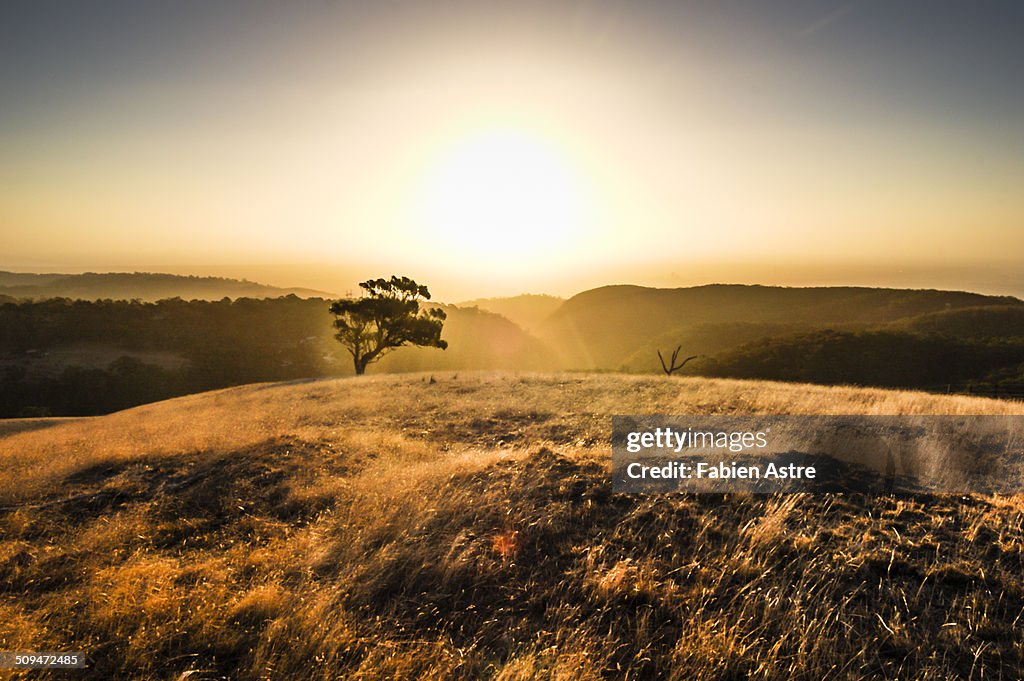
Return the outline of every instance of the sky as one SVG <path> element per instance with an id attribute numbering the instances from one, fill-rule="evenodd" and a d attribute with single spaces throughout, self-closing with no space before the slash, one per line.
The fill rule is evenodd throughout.
<path id="1" fill-rule="evenodd" d="M 709 282 L 936 286 L 1024 294 L 1024 14 L 1024 2 L 903 1 L 562 2 L 364 1 L 14 2 L 0 8 L 0 268 L 28 271 L 143 270 L 225 275 L 339 291 L 359 279 L 395 273 L 413 275 L 449 299 L 543 291 L 563 295 L 606 283 L 685 285 Z"/>

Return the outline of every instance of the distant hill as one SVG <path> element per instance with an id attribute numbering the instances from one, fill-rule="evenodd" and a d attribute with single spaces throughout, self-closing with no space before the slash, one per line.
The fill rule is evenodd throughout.
<path id="1" fill-rule="evenodd" d="M 667 348 L 686 342 L 686 336 L 702 324 L 734 324 L 738 330 L 749 325 L 783 324 L 790 333 L 794 328 L 854 328 L 888 323 L 928 314 L 963 308 L 979 308 L 994 306 L 1024 309 L 1024 302 L 1012 297 L 997 297 L 964 292 L 845 287 L 795 288 L 736 285 L 710 285 L 689 288 L 661 289 L 633 286 L 608 286 L 580 293 L 566 301 L 542 326 L 540 338 L 559 351 L 562 365 L 576 369 L 621 369 L 637 353 L 661 337 Z M 745 332 L 742 342 L 752 340 Z M 723 338 L 723 344 L 736 345 Z"/>
<path id="2" fill-rule="evenodd" d="M 463 302 L 457 305 L 462 308 L 475 307 L 504 316 L 527 331 L 535 332 L 562 304 L 564 299 L 550 295 L 540 294 L 524 294 L 511 297 L 481 298 Z"/>
<path id="3" fill-rule="evenodd" d="M 538 371 L 572 369 L 660 373 L 656 351 L 682 347 L 684 356 L 699 355 L 681 374 L 940 389 L 999 388 L 1004 397 L 1011 385 L 1024 384 L 1024 303 L 1016 299 L 955 292 L 851 288 L 792 289 L 755 286 L 711 286 L 670 290 L 619 286 L 588 291 L 560 304 L 534 335 L 504 316 L 475 306 L 435 305 L 448 312 L 443 333 L 448 349 L 402 348 L 371 367 L 370 373 L 491 369 Z M 225 300 L 223 296 L 213 301 L 165 298 L 160 302 L 55 299 L 0 304 L 0 416 L 96 414 L 176 395 L 251 382 L 351 374 L 352 359 L 334 339 L 327 298 L 249 297 Z M 528 296 L 518 302 L 535 312 L 557 303 L 555 298 Z"/>
<path id="4" fill-rule="evenodd" d="M 371 372 L 405 372 L 435 370 L 498 369 L 549 370 L 556 367 L 554 357 L 542 343 L 504 316 L 474 307 L 429 304 L 428 307 L 439 307 L 447 313 L 442 338 L 450 344 L 445 351 L 433 348 L 405 347 L 386 356 Z"/>
<path id="5" fill-rule="evenodd" d="M 1024 338 L 1024 306 L 1019 305 L 995 305 L 946 310 L 926 314 L 894 322 L 888 325 L 889 329 L 928 334 L 939 334 L 952 337 L 980 339 L 995 338 Z"/>
<path id="6" fill-rule="evenodd" d="M 300 288 L 281 288 L 238 279 L 215 277 L 204 277 L 142 272 L 126 273 L 45 274 L 0 272 L 0 295 L 12 298 L 38 300 L 49 298 L 66 298 L 88 300 L 133 300 L 153 301 L 177 297 L 187 300 L 218 300 L 224 298 L 269 298 L 293 295 L 305 298 L 335 296 L 326 292 Z"/>

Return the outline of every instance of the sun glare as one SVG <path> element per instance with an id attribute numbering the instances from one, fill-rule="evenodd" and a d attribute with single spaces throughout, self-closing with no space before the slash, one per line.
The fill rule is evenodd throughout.
<path id="1" fill-rule="evenodd" d="M 425 177 L 417 210 L 417 219 L 449 254 L 473 258 L 482 264 L 529 260 L 547 260 L 581 235 L 587 215 L 582 183 L 565 155 L 553 144 L 539 136 L 516 130 L 492 130 L 462 139 L 447 151 Z"/>

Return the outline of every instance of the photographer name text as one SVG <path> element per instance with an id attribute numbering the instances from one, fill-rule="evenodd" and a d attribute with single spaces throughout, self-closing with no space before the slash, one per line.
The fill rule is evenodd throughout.
<path id="1" fill-rule="evenodd" d="M 711 480 L 746 479 L 813 480 L 817 473 L 814 466 L 804 466 L 791 463 L 779 464 L 774 462 L 737 464 L 736 462 L 680 461 L 670 461 L 651 465 L 639 462 L 629 463 L 626 467 L 626 476 L 631 479 L 707 479 Z M 726 450 L 733 453 L 763 449 L 768 446 L 768 431 L 722 431 L 686 429 L 674 429 L 670 427 L 659 427 L 652 430 L 630 432 L 626 434 L 626 451 L 634 454 L 646 450 L 678 454 L 684 450 Z"/>

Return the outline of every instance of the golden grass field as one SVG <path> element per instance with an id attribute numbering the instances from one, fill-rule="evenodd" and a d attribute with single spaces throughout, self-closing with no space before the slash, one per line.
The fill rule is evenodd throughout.
<path id="1" fill-rule="evenodd" d="M 611 494 L 609 471 L 611 413 L 1022 414 L 1024 404 L 906 392 L 737 381 L 611 375 L 462 373 L 370 377 L 248 386 L 181 398 L 97 418 L 7 422 L 0 432 L 0 650 L 87 652 L 92 664 L 86 671 L 21 672 L 24 678 L 157 679 L 868 679 L 1020 679 L 1024 674 L 1024 496 L 631 496 Z"/>

